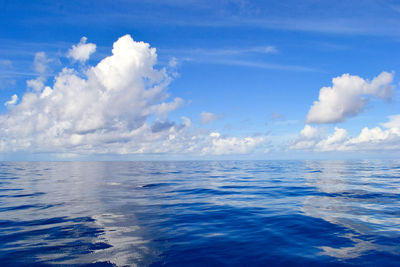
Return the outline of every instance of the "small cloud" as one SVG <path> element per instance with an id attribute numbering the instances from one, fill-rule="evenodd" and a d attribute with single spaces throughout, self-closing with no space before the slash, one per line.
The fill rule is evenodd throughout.
<path id="1" fill-rule="evenodd" d="M 35 54 L 34 63 L 34 67 L 35 71 L 42 75 L 43 74 L 48 70 L 48 65 L 52 60 L 48 58 L 47 57 L 45 53 L 46 52 L 39 52 Z"/>
<path id="2" fill-rule="evenodd" d="M 391 128 L 400 129 L 400 114 L 396 115 L 389 116 L 389 121 L 385 123 L 382 123 L 381 125 L 386 128 L 390 129 Z"/>
<path id="3" fill-rule="evenodd" d="M 27 83 L 27 87 L 32 88 L 34 91 L 39 92 L 44 88 L 44 79 L 43 77 L 39 77 L 36 79 L 28 80 Z"/>
<path id="4" fill-rule="evenodd" d="M 32 89 L 37 92 L 40 92 L 44 87 L 44 83 L 46 82 L 47 78 L 46 79 L 47 74 L 51 73 L 49 66 L 50 63 L 59 63 L 58 59 L 52 58 L 48 58 L 45 52 L 39 52 L 35 54 L 35 56 L 33 64 L 35 71 L 39 74 L 37 78 L 35 79 L 29 80 L 25 83 L 27 83 L 27 87 Z"/>
<path id="5" fill-rule="evenodd" d="M 369 96 L 388 100 L 392 97 L 394 87 L 392 84 L 394 73 L 383 72 L 371 81 L 365 80 L 358 76 L 347 74 L 337 77 L 332 80 L 333 86 L 321 88 L 318 101 L 315 101 L 310 109 L 306 119 L 307 123 L 330 123 L 341 122 L 350 117 L 354 117 L 364 110 L 369 101 Z"/>
<path id="6" fill-rule="evenodd" d="M 289 147 L 294 150 L 299 150 L 310 149 L 314 147 L 322 138 L 320 129 L 313 127 L 309 125 L 305 125 L 305 126 L 301 131 L 297 138 L 293 140 L 292 141 Z"/>
<path id="7" fill-rule="evenodd" d="M 168 65 L 169 67 L 174 68 L 178 65 L 178 61 L 176 57 L 173 57 L 169 60 Z"/>
<path id="8" fill-rule="evenodd" d="M 71 49 L 68 52 L 67 56 L 74 59 L 75 61 L 79 61 L 83 63 L 89 59 L 90 55 L 94 53 L 96 50 L 96 45 L 93 43 L 86 43 L 87 39 L 86 37 L 82 37 L 80 41 L 77 45 L 73 45 Z"/>
<path id="9" fill-rule="evenodd" d="M 300 133 L 300 135 L 305 137 L 306 138 L 315 138 L 318 134 L 318 129 L 310 126 L 311 125 L 306 125 Z"/>
<path id="10" fill-rule="evenodd" d="M 18 97 L 16 94 L 14 94 L 9 101 L 5 102 L 4 105 L 8 107 L 11 106 L 15 105 L 17 102 L 19 98 Z"/>
<path id="11" fill-rule="evenodd" d="M 207 124 L 219 119 L 220 119 L 220 116 L 219 115 L 208 112 L 203 112 L 200 114 L 201 118 L 201 123 L 203 124 Z"/>
<path id="12" fill-rule="evenodd" d="M 279 52 L 277 48 L 274 46 L 267 46 L 263 47 L 256 48 L 255 47 L 254 52 L 256 52 L 271 54 L 275 54 Z"/>
<path id="13" fill-rule="evenodd" d="M 244 154 L 248 154 L 253 152 L 258 146 L 262 147 L 261 145 L 266 142 L 266 138 L 262 136 L 254 137 L 246 137 L 242 138 L 234 137 L 226 137 L 217 132 L 213 132 L 209 134 L 210 139 L 210 144 L 202 149 L 203 154 L 225 155 Z"/>

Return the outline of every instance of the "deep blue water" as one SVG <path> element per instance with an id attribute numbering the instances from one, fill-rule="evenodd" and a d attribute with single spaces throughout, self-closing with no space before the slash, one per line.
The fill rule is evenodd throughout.
<path id="1" fill-rule="evenodd" d="M 189 161 L 185 162 L 50 162 L 0 163 L 0 266 L 7 266 L 252 266 L 400 266 L 400 161 Z"/>

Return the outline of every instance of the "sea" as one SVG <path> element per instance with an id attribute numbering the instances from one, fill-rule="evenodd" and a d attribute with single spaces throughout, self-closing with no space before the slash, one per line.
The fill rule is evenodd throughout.
<path id="1" fill-rule="evenodd" d="M 379 160 L 327 161 L 171 161 L 95 162 L 0 162 L 0 266 L 309 266 L 400 266 L 400 160 Z"/>

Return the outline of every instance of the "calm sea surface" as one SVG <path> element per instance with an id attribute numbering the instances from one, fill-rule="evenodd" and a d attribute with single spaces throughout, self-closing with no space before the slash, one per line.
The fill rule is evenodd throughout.
<path id="1" fill-rule="evenodd" d="M 400 266 L 400 161 L 186 161 L 185 162 L 52 162 L 0 163 L 0 266 L 237 266 Z"/>

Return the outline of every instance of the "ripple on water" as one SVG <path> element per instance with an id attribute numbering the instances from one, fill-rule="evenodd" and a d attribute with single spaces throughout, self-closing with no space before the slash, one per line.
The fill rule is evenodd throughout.
<path id="1" fill-rule="evenodd" d="M 307 266 L 397 266 L 400 261 L 400 161 L 187 161 L 181 162 L 42 162 L 0 163 L 0 261 L 2 266 L 31 265 L 102 266 L 220 266 Z"/>

